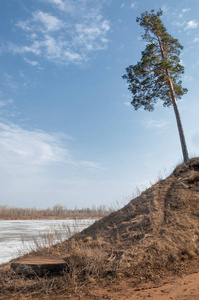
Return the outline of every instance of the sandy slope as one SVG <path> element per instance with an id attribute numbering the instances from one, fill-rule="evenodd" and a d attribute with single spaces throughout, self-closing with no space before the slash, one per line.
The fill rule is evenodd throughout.
<path id="1" fill-rule="evenodd" d="M 192 158 L 185 164 L 180 165 L 164 180 L 160 180 L 123 208 L 96 222 L 82 232 L 74 236 L 69 240 L 49 248 L 42 250 L 42 255 L 50 254 L 57 255 L 66 261 L 70 271 L 68 275 L 52 278 L 37 278 L 29 280 L 16 275 L 9 270 L 0 272 L 0 299 L 23 299 L 95 299 L 110 299 L 114 300 L 129 299 L 152 299 L 156 300 L 163 299 L 167 300 L 174 299 L 199 299 L 199 260 L 199 158 Z"/>
<path id="2" fill-rule="evenodd" d="M 76 299 L 87 300 L 101 300 L 105 299 L 116 300 L 140 300 L 144 299 L 163 300 L 199 300 L 199 273 L 193 273 L 195 274 L 186 275 L 182 277 L 178 278 L 171 277 L 164 280 L 161 284 L 157 285 L 151 283 L 147 284 L 140 285 L 140 287 L 132 288 L 132 281 L 131 279 L 114 282 L 112 284 L 104 285 L 93 284 L 85 288 L 83 292 L 73 296 L 69 297 L 63 294 L 58 296 L 46 296 L 40 299 L 58 300 L 67 299 L 71 299 L 78 300 Z"/>
<path id="3" fill-rule="evenodd" d="M 199 273 L 194 273 L 196 274 L 187 275 L 182 278 L 168 279 L 164 281 L 162 285 L 155 287 L 151 284 L 146 285 L 141 287 L 135 290 L 130 287 L 131 283 L 130 281 L 126 281 L 121 283 L 118 288 L 118 285 L 114 287 L 114 285 L 105 289 L 99 290 L 97 289 L 94 294 L 95 294 L 96 298 L 92 297 L 92 295 L 90 299 L 102 299 L 123 300 L 128 299 L 135 300 L 148 299 L 161 300 L 178 299 L 184 300 L 199 299 Z M 117 292 L 113 292 L 114 288 L 120 290 Z M 89 299 L 87 294 L 87 297 L 84 299 Z"/>

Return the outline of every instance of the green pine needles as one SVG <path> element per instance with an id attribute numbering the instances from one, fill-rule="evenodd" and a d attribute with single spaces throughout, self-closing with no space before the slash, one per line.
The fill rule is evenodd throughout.
<path id="1" fill-rule="evenodd" d="M 187 89 L 182 87 L 182 82 L 179 77 L 184 73 L 184 68 L 180 63 L 180 52 L 183 48 L 179 41 L 171 36 L 167 31 L 160 17 L 162 16 L 162 12 L 160 9 L 156 14 L 152 9 L 150 13 L 146 12 L 142 13 L 141 17 L 137 17 L 136 21 L 144 28 L 144 33 L 142 36 L 143 40 L 147 43 L 146 47 L 142 54 L 141 60 L 135 65 L 131 65 L 126 68 L 126 74 L 122 76 L 129 84 L 128 88 L 132 94 L 132 104 L 135 110 L 137 110 L 141 107 L 149 111 L 154 111 L 154 106 L 159 99 L 163 101 L 163 106 L 168 106 L 173 105 L 175 113 L 180 136 L 184 159 L 186 163 L 188 160 L 188 154 L 181 122 L 176 99 L 180 99 L 183 94 L 187 93 Z"/>

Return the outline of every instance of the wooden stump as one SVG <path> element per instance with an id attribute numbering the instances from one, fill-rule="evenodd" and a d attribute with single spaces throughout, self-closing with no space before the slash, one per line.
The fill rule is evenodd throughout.
<path id="1" fill-rule="evenodd" d="M 62 259 L 56 256 L 29 256 L 31 257 L 22 258 L 15 260 L 11 263 L 11 268 L 18 274 L 22 274 L 28 276 L 34 275 L 41 276 L 47 275 L 58 274 L 65 270 L 65 271 L 69 271 L 69 269 L 65 261 Z"/>

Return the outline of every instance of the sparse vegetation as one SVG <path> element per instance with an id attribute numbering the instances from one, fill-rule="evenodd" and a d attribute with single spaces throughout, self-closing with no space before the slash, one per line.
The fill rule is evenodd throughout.
<path id="1" fill-rule="evenodd" d="M 65 260 L 70 271 L 63 272 L 58 276 L 47 276 L 40 277 L 36 275 L 30 277 L 16 274 L 12 269 L 8 268 L 8 265 L 1 267 L 0 274 L 0 299 L 24 299 L 42 299 L 42 297 L 53 300 L 57 292 L 67 298 L 71 298 L 71 295 L 74 295 L 80 292 L 83 287 L 90 282 L 94 282 L 100 278 L 105 278 L 112 274 L 112 262 L 107 251 L 104 251 L 103 246 L 103 241 L 99 239 L 94 242 L 89 237 L 83 241 L 80 239 L 73 238 L 66 242 L 55 245 L 48 248 L 48 241 L 46 244 L 46 236 L 43 240 L 39 239 L 34 241 L 33 252 L 29 255 L 42 255 L 46 256 L 50 254 L 57 255 Z M 30 249 L 33 244 L 30 244 Z M 52 240 L 50 239 L 50 245 Z"/>
<path id="2" fill-rule="evenodd" d="M 92 208 L 82 208 L 68 209 L 65 207 L 60 205 L 56 205 L 52 208 L 43 209 L 31 208 L 21 208 L 4 206 L 0 206 L 0 219 L 8 220 L 9 219 L 15 220 L 16 219 L 74 219 L 78 219 L 101 218 L 111 213 L 115 209 L 111 208 L 106 208 L 105 204 L 98 207 L 93 206 Z"/>
<path id="3" fill-rule="evenodd" d="M 172 275 L 179 275 L 199 269 L 199 195 L 199 158 L 191 158 L 188 163 L 177 166 L 170 176 L 164 180 L 160 180 L 121 209 L 97 221 L 92 225 L 81 232 L 77 233 L 68 240 L 49 247 L 38 247 L 35 255 L 58 255 L 67 263 L 68 271 L 59 276 L 52 276 L 28 278 L 15 274 L 9 267 L 9 265 L 1 266 L 0 275 L 0 299 L 20 299 L 35 299 L 60 299 L 67 298 L 78 299 L 83 293 L 87 296 L 81 299 L 102 299 L 90 297 L 89 287 L 99 283 L 103 285 L 110 284 L 113 280 L 118 282 L 123 278 L 131 278 L 131 285 L 136 287 L 145 282 L 152 282 L 156 283 L 163 278 Z"/>

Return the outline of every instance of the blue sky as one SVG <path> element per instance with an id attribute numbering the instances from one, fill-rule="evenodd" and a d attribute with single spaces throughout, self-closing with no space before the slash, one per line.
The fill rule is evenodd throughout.
<path id="1" fill-rule="evenodd" d="M 0 40 L 0 156 L 1 205 L 24 207 L 51 207 L 57 203 L 70 208 L 76 207 L 89 207 L 101 205 L 112 206 L 125 204 L 133 197 L 136 187 L 142 189 L 148 186 L 157 179 L 158 173 L 165 177 L 182 159 L 181 149 L 173 108 L 163 108 L 160 102 L 156 106 L 154 112 L 147 112 L 143 110 L 135 111 L 130 104 L 131 98 L 126 83 L 121 77 L 125 72 L 126 66 L 138 62 L 146 44 L 141 40 L 142 29 L 136 21 L 136 17 L 146 10 L 161 8 L 164 12 L 162 19 L 169 33 L 179 40 L 184 47 L 180 57 L 186 73 L 182 76 L 183 84 L 190 91 L 178 102 L 189 153 L 193 156 L 198 156 L 199 140 L 199 104 L 198 100 L 199 56 L 199 0 L 179 0 L 173 1 L 151 0 L 127 1 L 110 0 L 16 0 L 14 1 L 1 1 L 0 20 L 1 35 Z"/>

